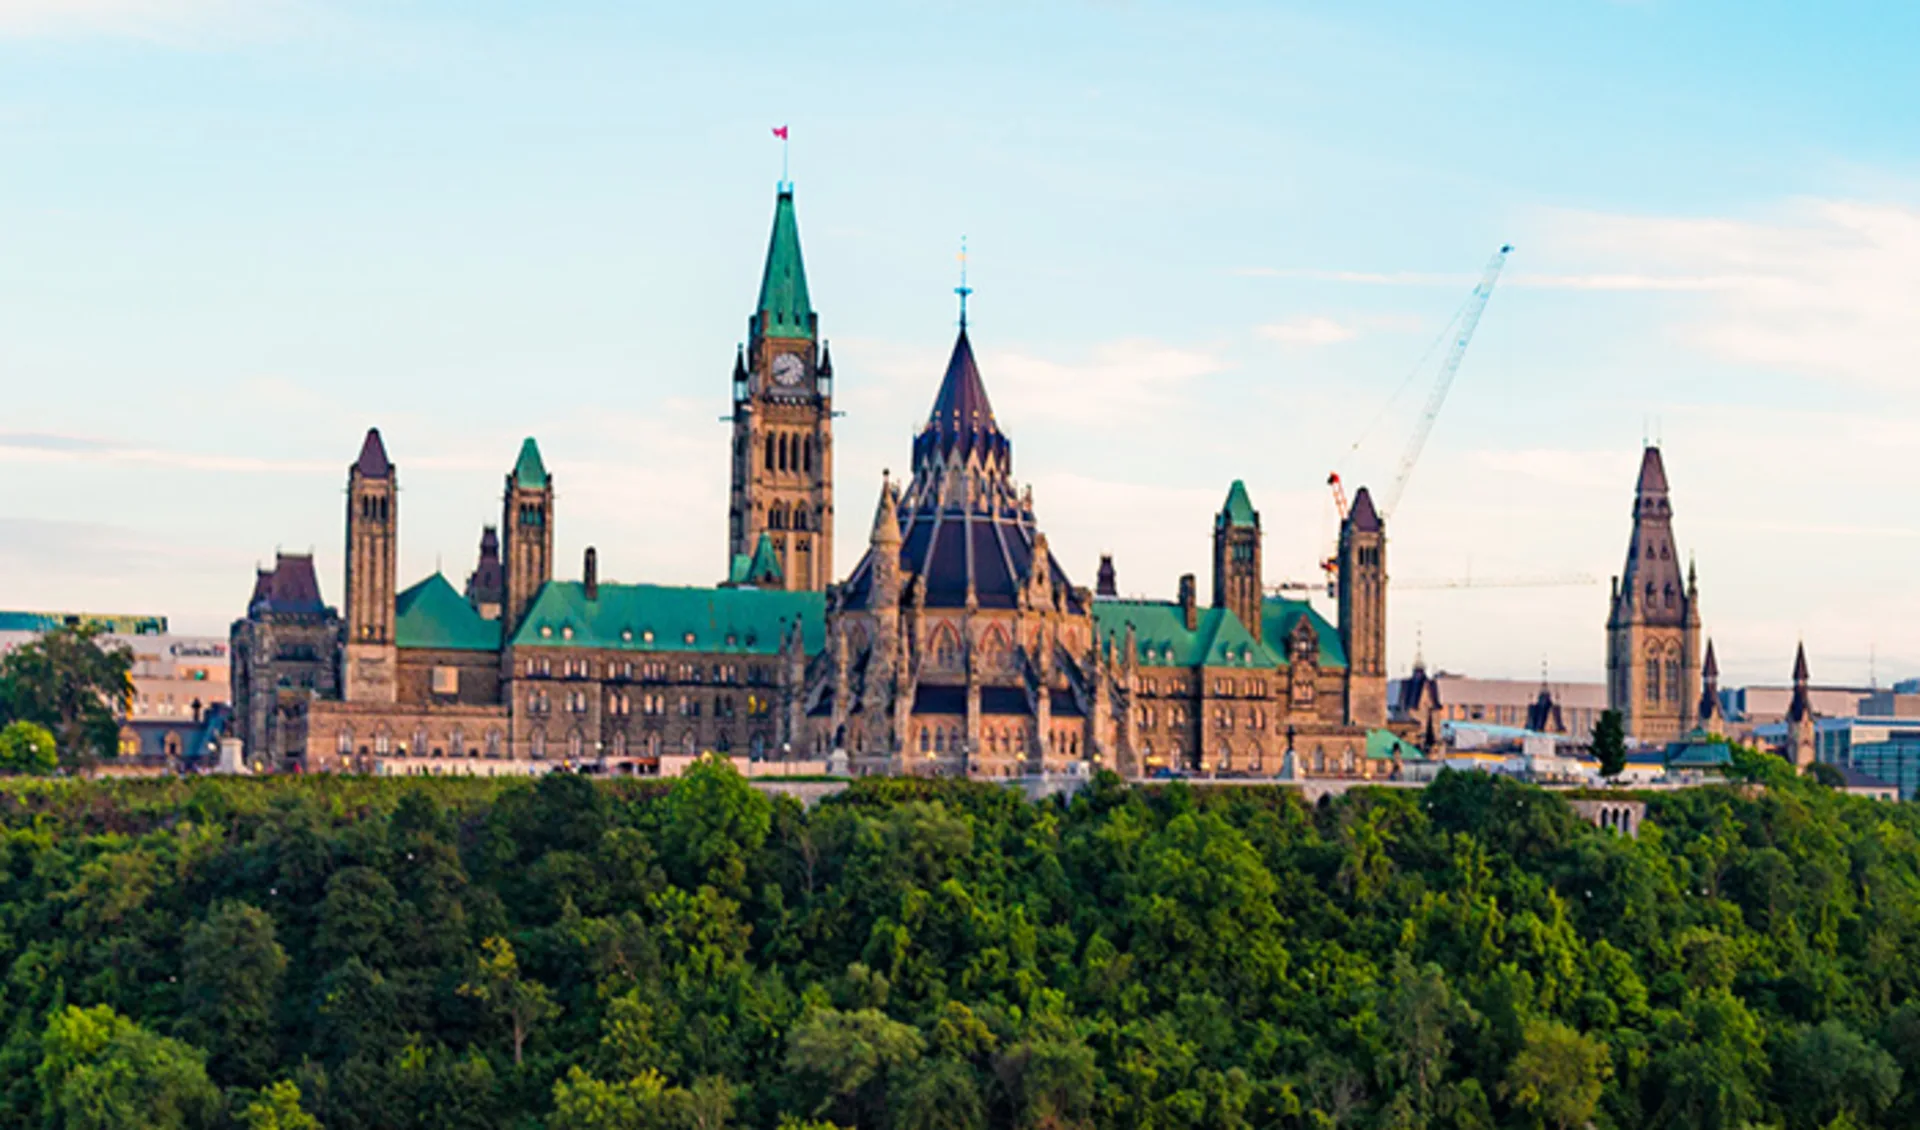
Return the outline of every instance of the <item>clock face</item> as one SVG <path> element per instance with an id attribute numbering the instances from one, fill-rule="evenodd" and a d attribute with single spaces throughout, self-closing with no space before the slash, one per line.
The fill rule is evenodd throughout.
<path id="1" fill-rule="evenodd" d="M 801 357 L 796 354 L 778 354 L 772 362 L 772 376 L 777 385 L 790 388 L 799 384 L 804 374 L 805 364 Z"/>

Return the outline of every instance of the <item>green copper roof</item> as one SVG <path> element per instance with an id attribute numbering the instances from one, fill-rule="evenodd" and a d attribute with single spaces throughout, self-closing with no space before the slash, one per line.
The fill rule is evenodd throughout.
<path id="1" fill-rule="evenodd" d="M 1236 479 L 1232 484 L 1221 514 L 1227 525 L 1238 527 L 1251 527 L 1257 525 L 1258 519 L 1242 481 Z"/>
<path id="2" fill-rule="evenodd" d="M 548 485 L 548 474 L 540 454 L 536 441 L 533 437 L 528 437 L 523 441 L 513 473 L 520 487 L 543 488 Z"/>
<path id="3" fill-rule="evenodd" d="M 396 601 L 395 643 L 401 648 L 497 651 L 500 647 L 501 631 L 499 622 L 484 619 L 452 586 L 444 576 L 436 573 L 398 594 Z"/>
<path id="4" fill-rule="evenodd" d="M 763 532 L 760 537 L 743 581 L 749 584 L 764 585 L 779 584 L 783 579 L 783 573 L 769 535 Z"/>
<path id="5" fill-rule="evenodd" d="M 732 554 L 730 560 L 727 584 L 732 585 L 739 585 L 747 583 L 747 578 L 752 566 L 753 556 L 746 554 Z"/>
<path id="6" fill-rule="evenodd" d="M 813 321 L 791 190 L 784 189 L 779 193 L 756 313 L 757 328 L 762 337 L 813 338 Z"/>
<path id="7" fill-rule="evenodd" d="M 1289 634 L 1302 617 L 1307 618 L 1317 637 L 1319 646 L 1318 665 L 1323 668 L 1346 669 L 1348 663 L 1337 627 L 1313 610 L 1307 601 L 1268 596 L 1263 603 L 1263 638 L 1270 646 L 1283 651 Z"/>
<path id="8" fill-rule="evenodd" d="M 1379 728 L 1367 731 L 1366 757 L 1375 760 L 1391 760 L 1397 756 L 1404 762 L 1426 761 L 1425 756 L 1418 747 L 1388 730 Z"/>
<path id="9" fill-rule="evenodd" d="M 512 646 L 566 646 L 646 652 L 693 652 L 776 655 L 796 619 L 802 626 L 803 647 L 810 656 L 825 647 L 825 594 L 744 588 L 712 588 L 600 583 L 596 600 L 588 602 L 580 582 L 554 581 L 543 585 L 511 640 Z"/>
<path id="10" fill-rule="evenodd" d="M 1235 613 L 1219 607 L 1199 610 L 1196 631 L 1187 631 L 1178 603 L 1153 601 L 1105 600 L 1094 602 L 1093 611 L 1097 633 L 1119 645 L 1123 641 L 1128 623 L 1134 627 L 1139 664 L 1150 667 L 1239 666 L 1266 670 L 1284 665 L 1284 640 L 1301 617 L 1308 616 L 1319 640 L 1319 666 L 1344 670 L 1346 662 L 1337 631 L 1304 602 L 1268 597 L 1264 607 L 1263 642 L 1256 642 Z"/>

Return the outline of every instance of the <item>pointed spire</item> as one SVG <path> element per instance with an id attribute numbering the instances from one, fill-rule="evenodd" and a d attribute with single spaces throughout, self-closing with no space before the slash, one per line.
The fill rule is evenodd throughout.
<path id="1" fill-rule="evenodd" d="M 1810 719 L 1812 715 L 1809 682 L 1809 674 L 1803 642 L 1797 647 L 1793 673 L 1793 692 L 1786 718 L 1788 722 L 1799 722 Z"/>
<path id="2" fill-rule="evenodd" d="M 783 572 L 769 535 L 762 531 L 744 578 L 746 584 L 769 588 L 781 587 L 783 579 Z"/>
<path id="3" fill-rule="evenodd" d="M 791 186 L 783 183 L 777 197 L 776 208 L 753 326 L 760 337 L 811 339 L 814 335 L 814 318 L 807 286 Z"/>
<path id="4" fill-rule="evenodd" d="M 513 472 L 513 476 L 518 486 L 533 489 L 545 488 L 548 484 L 548 474 L 534 437 L 526 437 L 519 452 Z"/>
<path id="5" fill-rule="evenodd" d="M 746 381 L 747 371 L 744 350 L 744 345 L 737 345 L 735 365 L 733 371 L 732 378 L 735 383 Z"/>
<path id="6" fill-rule="evenodd" d="M 957 336 L 942 383 L 926 425 L 915 443 L 916 472 L 929 456 L 945 456 L 957 450 L 963 457 L 977 453 L 987 457 L 1000 456 L 1003 464 L 1010 452 L 1008 443 L 997 427 L 992 407 L 979 372 L 965 327 Z"/>
<path id="7" fill-rule="evenodd" d="M 368 430 L 353 469 L 364 479 L 385 479 L 391 476 L 392 468 L 380 433 L 377 427 Z"/>
<path id="8" fill-rule="evenodd" d="M 1636 493 L 1642 497 L 1658 495 L 1665 496 L 1669 489 L 1660 448 L 1651 444 L 1645 447 L 1636 489 Z"/>
<path id="9" fill-rule="evenodd" d="M 1354 497 L 1348 515 L 1348 520 L 1354 530 L 1365 532 L 1378 532 L 1382 527 L 1382 523 L 1367 487 L 1362 486 Z"/>
<path id="10" fill-rule="evenodd" d="M 1259 523 L 1258 515 L 1252 506 L 1243 481 L 1235 479 L 1232 483 L 1224 504 L 1217 517 L 1218 524 L 1222 526 L 1235 527 L 1257 527 Z"/>
<path id="11" fill-rule="evenodd" d="M 822 342 L 821 358 L 816 373 L 819 378 L 826 379 L 831 378 L 833 373 L 830 352 L 830 346 L 826 343 Z"/>
<path id="12" fill-rule="evenodd" d="M 883 471 L 883 482 L 872 527 L 870 542 L 875 547 L 898 547 L 902 537 L 897 515 L 898 497 L 889 479 Z"/>
<path id="13" fill-rule="evenodd" d="M 1713 642 L 1710 637 L 1707 642 L 1704 660 L 1702 669 L 1703 679 L 1710 681 L 1717 681 L 1718 669 L 1716 655 Z"/>

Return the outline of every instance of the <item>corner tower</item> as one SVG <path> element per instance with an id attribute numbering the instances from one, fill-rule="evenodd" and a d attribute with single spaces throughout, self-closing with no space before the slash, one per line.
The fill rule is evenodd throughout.
<path id="1" fill-rule="evenodd" d="M 346 641 L 343 697 L 349 701 L 390 702 L 395 701 L 397 657 L 394 640 L 398 508 L 397 503 L 397 470 L 390 461 L 377 428 L 368 430 L 358 457 L 348 470 L 346 529 Z"/>
<path id="2" fill-rule="evenodd" d="M 526 438 L 513 469 L 506 477 L 501 528 L 505 532 L 504 597 L 500 615 L 503 640 L 510 639 L 542 585 L 552 577 L 553 531 L 553 484 L 533 437 Z"/>
<path id="3" fill-rule="evenodd" d="M 1644 741 L 1673 741 L 1689 731 L 1701 695 L 1700 634 L 1697 582 L 1690 566 L 1683 578 L 1672 531 L 1670 493 L 1660 449 L 1649 445 L 1644 451 L 1636 489 L 1633 529 L 1622 573 L 1613 579 L 1610 615 L 1607 624 L 1608 706 L 1621 713 L 1628 734 Z"/>
<path id="4" fill-rule="evenodd" d="M 1262 535 L 1259 514 L 1252 506 L 1243 482 L 1235 480 L 1222 508 L 1216 516 L 1213 538 L 1213 605 L 1231 610 L 1257 642 L 1261 640 L 1264 601 L 1261 561 Z"/>
<path id="5" fill-rule="evenodd" d="M 788 589 L 823 591 L 833 578 L 832 371 L 829 350 L 819 338 L 804 271 L 791 183 L 780 184 L 756 312 L 749 319 L 748 343 L 736 353 L 732 377 L 733 425 L 728 559 L 754 553 L 763 535 L 770 539 Z"/>
<path id="6" fill-rule="evenodd" d="M 1383 727 L 1387 717 L 1386 684 L 1386 574 L 1384 524 L 1365 486 L 1354 497 L 1348 514 L 1341 524 L 1338 552 L 1338 610 L 1339 630 L 1348 662 L 1346 699 L 1348 725 Z"/>

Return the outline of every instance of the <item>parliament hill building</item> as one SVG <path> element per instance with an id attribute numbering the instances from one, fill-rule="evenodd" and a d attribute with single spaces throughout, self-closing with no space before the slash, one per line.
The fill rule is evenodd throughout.
<path id="1" fill-rule="evenodd" d="M 881 482 L 863 557 L 839 580 L 834 567 L 833 368 L 806 283 L 791 185 L 780 186 L 757 304 L 732 364 L 726 578 L 712 587 L 602 582 L 594 549 L 586 549 L 578 581 L 554 577 L 555 482 L 534 439 L 526 439 L 504 480 L 499 524 L 482 530 L 479 559 L 462 591 L 439 572 L 399 590 L 400 471 L 378 430 L 369 430 L 346 474 L 346 561 L 341 611 L 325 604 L 311 557 L 284 554 L 258 575 L 246 615 L 232 626 L 237 729 L 254 764 L 286 770 L 485 773 L 595 766 L 614 772 L 657 773 L 663 757 L 714 752 L 741 758 L 826 760 L 856 773 L 1005 777 L 1109 767 L 1130 775 L 1183 771 L 1262 776 L 1392 777 L 1404 744 L 1386 731 L 1385 525 L 1364 488 L 1341 523 L 1335 624 L 1301 601 L 1270 595 L 1261 572 L 1261 519 L 1242 483 L 1234 482 L 1213 522 L 1211 600 L 1185 575 L 1173 600 L 1120 599 L 1107 558 L 1094 590 L 1074 584 L 1040 526 L 1031 489 L 1014 480 L 1012 441 L 1000 430 L 968 334 L 963 287 L 960 328 L 927 421 L 913 438 L 910 479 Z"/>

